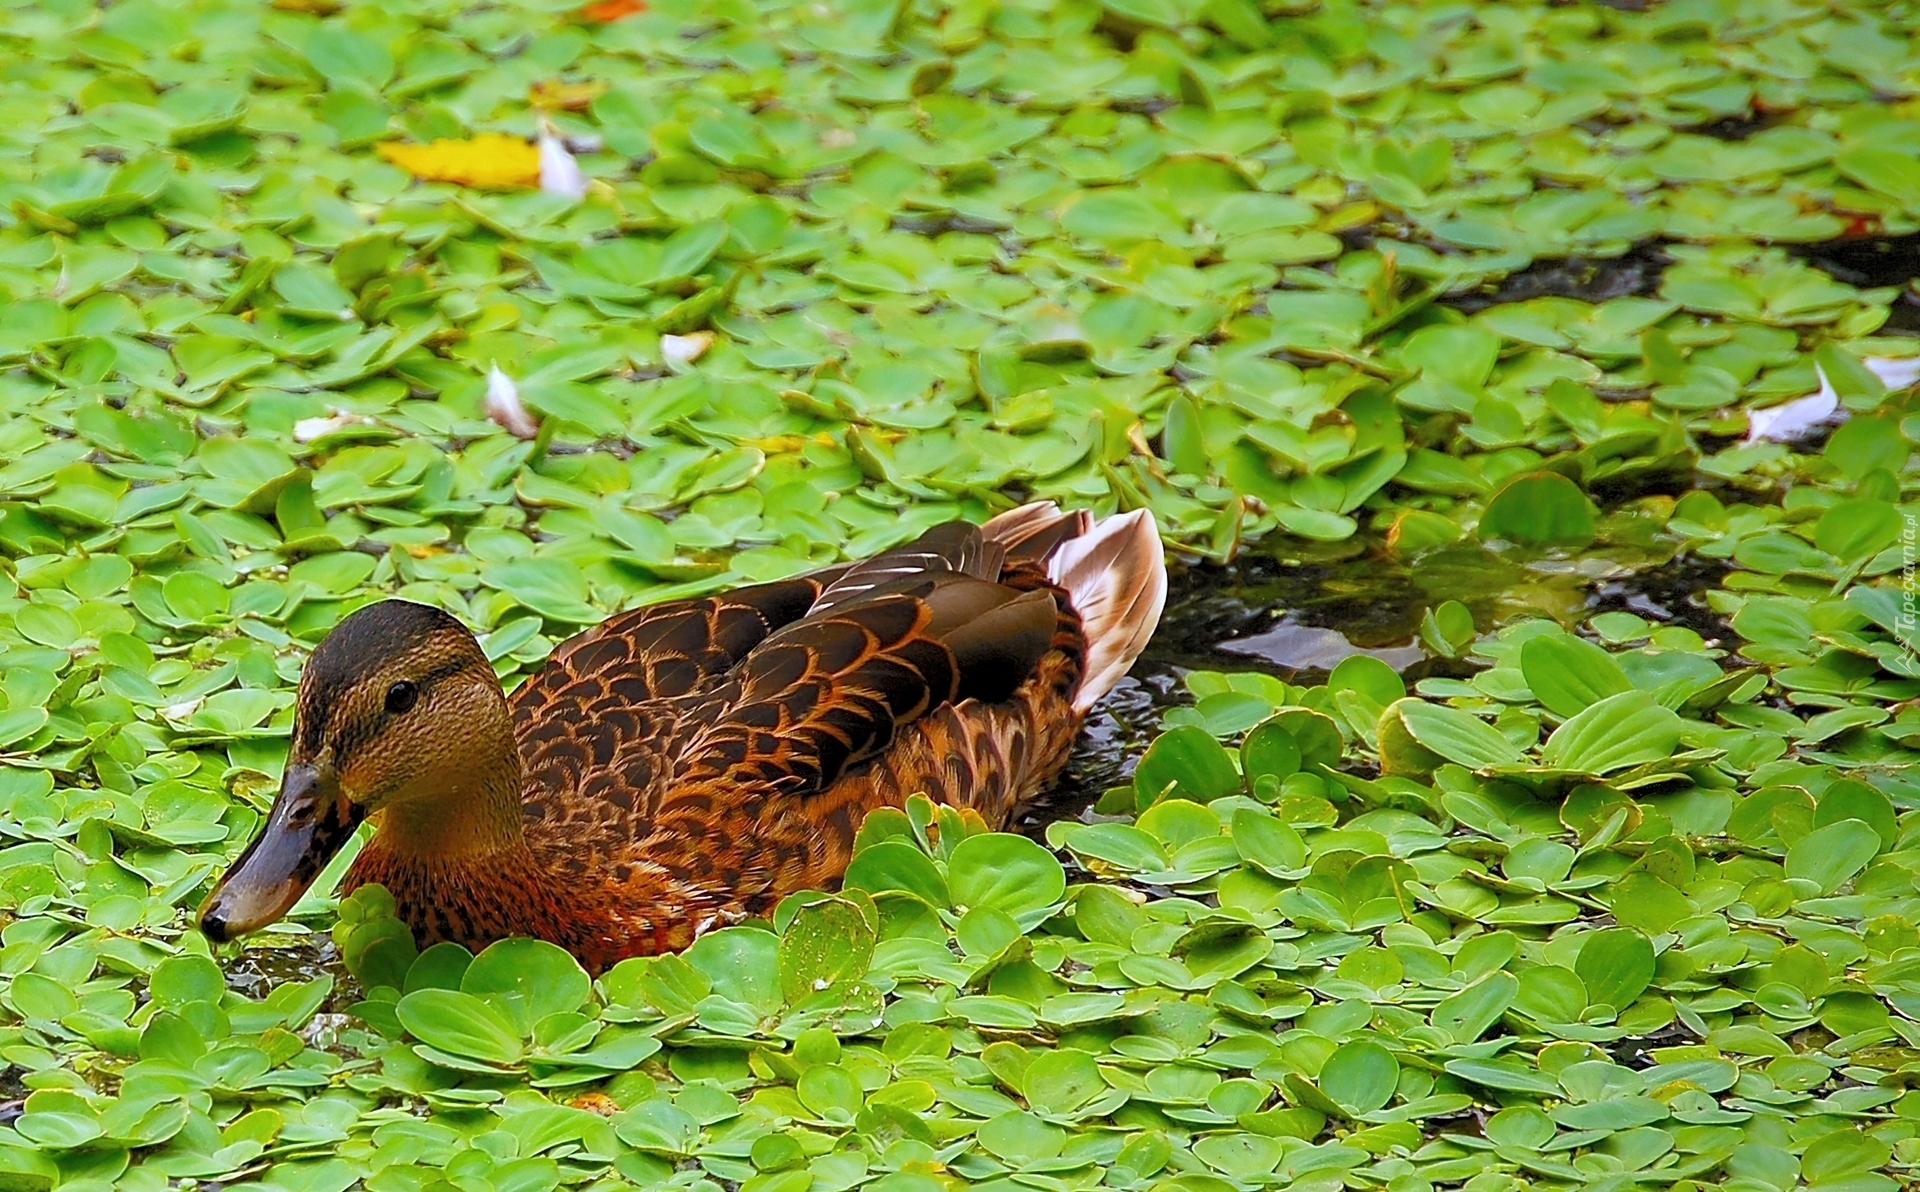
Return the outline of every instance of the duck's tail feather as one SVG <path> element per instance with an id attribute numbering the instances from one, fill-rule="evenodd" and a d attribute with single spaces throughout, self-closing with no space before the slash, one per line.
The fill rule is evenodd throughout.
<path id="1" fill-rule="evenodd" d="M 1051 502 L 1036 502 L 998 516 L 981 527 L 988 540 L 1005 543 L 1009 557 L 1044 560 L 1050 580 L 1067 593 L 1071 605 L 1081 619 L 1087 652 L 1081 680 L 1074 698 L 1074 711 L 1084 714 L 1128 672 L 1157 627 L 1165 604 L 1167 585 L 1163 547 L 1151 515 L 1144 510 L 1094 521 L 1083 511 L 1062 514 Z"/>
<path id="2" fill-rule="evenodd" d="M 986 541 L 1002 544 L 1009 559 L 1045 560 L 1063 541 L 1086 534 L 1093 524 L 1090 514 L 1083 510 L 1062 512 L 1053 501 L 1037 501 L 1016 508 L 989 520 L 979 528 Z"/>

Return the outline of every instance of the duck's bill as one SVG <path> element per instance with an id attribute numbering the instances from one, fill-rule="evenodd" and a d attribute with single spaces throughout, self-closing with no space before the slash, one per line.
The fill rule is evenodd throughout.
<path id="1" fill-rule="evenodd" d="M 336 781 L 308 766 L 289 767 L 265 828 L 217 884 L 197 915 L 201 931 L 214 942 L 225 942 L 267 926 L 286 914 L 348 840 L 362 817 L 360 809 L 341 792 Z"/>

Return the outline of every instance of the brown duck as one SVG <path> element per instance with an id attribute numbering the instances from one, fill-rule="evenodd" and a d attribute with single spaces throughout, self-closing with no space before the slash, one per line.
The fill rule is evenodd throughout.
<path id="1" fill-rule="evenodd" d="M 837 887 L 864 814 L 921 792 L 1003 826 L 1059 773 L 1089 708 L 1125 674 L 1158 624 L 1166 587 L 1161 541 L 1145 511 L 1096 521 L 1040 502 L 977 525 L 953 522 L 874 558 L 797 578 L 628 611 L 562 644 L 539 673 L 505 696 L 476 639 L 452 616 L 426 605 L 387 599 L 347 616 L 310 656 L 299 685 L 290 759 L 265 829 L 214 888 L 198 915 L 203 932 L 221 942 L 282 917 L 366 817 L 376 830 L 349 870 L 342 889 L 380 882 L 422 944 L 450 939 L 474 949 L 515 934 L 551 940 L 599 971 L 622 958 L 682 948 L 704 929 L 768 912 L 788 892 Z"/>

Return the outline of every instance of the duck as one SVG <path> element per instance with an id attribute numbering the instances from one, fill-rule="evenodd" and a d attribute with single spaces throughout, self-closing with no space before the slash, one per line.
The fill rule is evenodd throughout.
<path id="1" fill-rule="evenodd" d="M 540 670 L 507 693 L 472 631 L 442 608 L 387 598 L 354 609 L 312 650 L 298 681 L 287 764 L 263 828 L 213 887 L 196 915 L 203 935 L 224 944 L 283 918 L 365 822 L 373 826 L 339 891 L 383 885 L 420 946 L 451 941 L 474 951 L 516 935 L 558 944 L 596 974 L 625 958 L 682 950 L 706 930 L 766 916 L 789 893 L 838 890 L 865 815 L 920 794 L 1004 829 L 1059 776 L 1092 707 L 1128 673 L 1158 625 L 1168 590 L 1162 542 L 1146 510 L 1099 517 L 1035 501 L 977 524 L 950 521 L 879 555 L 790 578 L 626 610 L 558 645 Z"/>

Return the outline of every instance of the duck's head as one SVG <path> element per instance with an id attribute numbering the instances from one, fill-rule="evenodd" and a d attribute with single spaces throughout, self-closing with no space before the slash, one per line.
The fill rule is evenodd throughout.
<path id="1" fill-rule="evenodd" d="M 454 848 L 485 809 L 473 806 L 476 780 L 493 779 L 502 767 L 515 767 L 510 720 L 493 669 L 472 635 L 454 617 L 426 605 L 390 599 L 363 607 L 342 620 L 314 652 L 305 666 L 298 689 L 291 748 L 281 787 L 264 829 L 217 884 L 199 911 L 200 929 L 212 940 L 225 941 L 264 927 L 286 914 L 368 815 L 440 827 L 437 839 Z"/>

